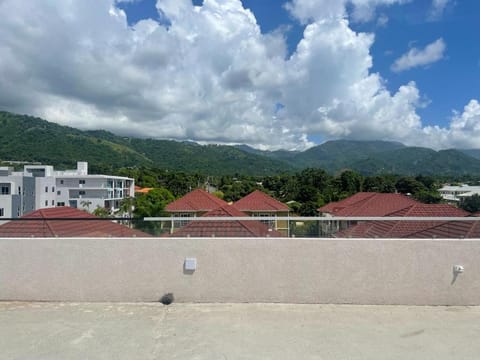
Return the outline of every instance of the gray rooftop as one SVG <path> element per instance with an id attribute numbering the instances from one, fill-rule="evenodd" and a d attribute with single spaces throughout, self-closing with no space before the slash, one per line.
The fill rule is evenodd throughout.
<path id="1" fill-rule="evenodd" d="M 480 352 L 480 307 L 367 306 L 337 305 L 234 304 L 174 304 L 167 306 L 156 303 L 34 303 L 0 302 L 0 346 L 2 359 L 236 359 L 403 359 L 477 359 Z"/>

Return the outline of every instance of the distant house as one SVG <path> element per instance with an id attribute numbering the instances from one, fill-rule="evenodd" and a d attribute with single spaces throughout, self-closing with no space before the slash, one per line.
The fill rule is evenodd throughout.
<path id="1" fill-rule="evenodd" d="M 454 204 L 459 202 L 466 197 L 470 197 L 476 194 L 480 196 L 480 186 L 471 186 L 463 184 L 459 186 L 446 185 L 438 190 L 440 194 L 444 200 L 450 203 L 454 203 Z"/>
<path id="2" fill-rule="evenodd" d="M 177 228 L 184 226 L 194 218 L 202 215 L 210 211 L 228 204 L 225 201 L 209 193 L 202 189 L 197 189 L 170 203 L 165 207 L 165 211 L 171 214 L 172 218 L 171 233 Z"/>
<path id="3" fill-rule="evenodd" d="M 111 221 L 107 219 L 101 219 L 85 211 L 69 207 L 54 207 L 56 208 L 41 209 L 25 215 L 19 219 L 10 221 L 0 226 L 0 238 L 3 237 L 150 237 L 151 235 L 125 226 Z"/>
<path id="4" fill-rule="evenodd" d="M 387 216 L 393 213 L 407 209 L 414 205 L 421 204 L 421 203 L 405 195 L 389 193 L 363 192 L 359 192 L 347 198 L 337 202 L 330 203 L 318 209 L 321 216 L 330 217 L 378 217 Z M 319 236 L 332 236 L 339 231 L 344 230 L 358 223 L 357 221 L 341 220 L 336 220 L 332 219 L 332 221 L 319 223 Z"/>
<path id="5" fill-rule="evenodd" d="M 275 218 L 279 217 L 288 216 L 290 210 L 288 206 L 261 191 L 257 190 L 242 198 L 233 204 L 236 209 L 254 217 L 272 217 L 276 219 L 272 220 L 259 220 L 273 229 L 281 232 L 283 235 L 288 236 L 289 232 L 289 222 L 286 220 L 278 220 Z"/>
<path id="6" fill-rule="evenodd" d="M 265 224 L 256 220 L 213 220 L 205 221 L 193 220 L 168 236 L 173 237 L 249 237 L 281 237 L 285 235 L 269 227 Z M 232 205 L 226 204 L 216 209 L 209 211 L 202 216 L 206 217 L 248 217 L 248 215 L 238 210 Z"/>
<path id="7" fill-rule="evenodd" d="M 480 222 L 462 221 L 407 220 L 405 221 L 367 221 L 359 223 L 336 233 L 334 237 L 359 238 L 467 238 L 478 237 L 480 234 Z M 447 204 L 416 204 L 388 215 L 385 217 L 467 217 L 472 215 L 468 212 Z"/>
<path id="8" fill-rule="evenodd" d="M 343 200 L 336 202 L 332 202 L 318 209 L 321 215 L 326 216 L 358 217 L 367 216 L 377 217 L 382 216 L 386 216 L 390 214 L 420 203 L 417 201 L 407 196 L 400 194 L 368 192 L 359 192 Z"/>

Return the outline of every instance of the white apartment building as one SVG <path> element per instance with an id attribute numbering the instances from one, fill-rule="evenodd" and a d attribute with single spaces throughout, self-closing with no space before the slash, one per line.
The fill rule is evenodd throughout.
<path id="1" fill-rule="evenodd" d="M 91 212 L 98 207 L 106 208 L 113 213 L 119 209 L 123 199 L 134 196 L 134 179 L 116 176 L 88 174 L 88 162 L 77 162 L 77 170 L 55 171 L 52 165 L 24 165 L 24 172 L 15 172 L 9 167 L 0 167 L 0 218 L 15 218 L 34 210 L 59 206 L 68 206 L 87 210 Z"/>
<path id="2" fill-rule="evenodd" d="M 15 218 L 32 211 L 35 210 L 35 180 L 32 175 L 26 175 L 22 172 L 16 172 L 10 167 L 0 167 L 0 224 L 2 218 Z"/>
<path id="3" fill-rule="evenodd" d="M 475 194 L 480 194 L 480 186 L 471 186 L 464 184 L 458 186 L 446 185 L 442 187 L 442 188 L 438 190 L 441 195 L 443 199 L 449 202 L 456 203 L 461 202 L 462 198 L 469 197 Z"/>
<path id="4" fill-rule="evenodd" d="M 134 179 L 125 177 L 106 175 L 98 175 L 88 174 L 88 163 L 84 162 L 77 162 L 77 170 L 71 170 L 55 172 L 55 176 L 56 196 L 57 206 L 68 206 L 76 208 L 82 208 L 89 211 L 93 211 L 98 207 L 109 209 L 112 212 L 118 210 L 123 199 L 130 197 L 134 197 Z"/>

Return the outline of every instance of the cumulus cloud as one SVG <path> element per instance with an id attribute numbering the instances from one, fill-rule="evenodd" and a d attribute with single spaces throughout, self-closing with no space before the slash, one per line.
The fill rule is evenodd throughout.
<path id="1" fill-rule="evenodd" d="M 157 9 L 168 21 L 143 20 L 129 27 L 124 12 L 116 7 L 118 0 L 93 0 L 71 1 L 57 0 L 31 1 L 1 0 L 0 12 L 11 14 L 0 23 L 0 108 L 14 112 L 34 114 L 59 123 L 85 129 L 102 128 L 127 135 L 161 138 L 188 139 L 203 142 L 243 143 L 262 148 L 302 149 L 312 145 L 311 137 L 398 140 L 409 144 L 441 139 L 447 144 L 449 133 L 467 134 L 475 115 L 475 102 L 461 115 L 453 121 L 451 129 L 425 128 L 416 112 L 421 96 L 414 82 L 407 83 L 393 93 L 387 90 L 380 74 L 370 72 L 373 60 L 369 51 L 374 41 L 374 34 L 358 33 L 351 29 L 345 1 L 311 0 L 294 0 L 288 3 L 289 10 L 305 23 L 305 32 L 294 53 L 288 56 L 286 43 L 281 31 L 262 34 L 253 13 L 244 8 L 240 0 L 205 0 L 202 6 L 193 6 L 190 0 L 157 0 Z M 400 0 L 351 0 L 358 18 L 366 19 L 373 14 L 376 6 L 404 2 Z"/>
<path id="2" fill-rule="evenodd" d="M 454 115 L 448 130 L 448 137 L 452 146 L 452 147 L 463 148 L 480 148 L 480 104 L 478 100 L 472 99 L 464 108 L 464 110 L 461 114 L 457 113 Z"/>
<path id="3" fill-rule="evenodd" d="M 451 0 L 432 0 L 431 7 L 428 14 L 428 19 L 433 21 L 441 18 L 448 4 L 451 3 Z"/>
<path id="4" fill-rule="evenodd" d="M 407 53 L 403 55 L 394 62 L 391 67 L 392 71 L 399 72 L 407 70 L 416 67 L 429 65 L 440 60 L 444 57 L 444 53 L 446 49 L 446 45 L 443 39 L 440 38 L 435 41 L 429 44 L 423 49 L 411 48 Z"/>
<path id="5" fill-rule="evenodd" d="M 325 19 L 345 18 L 351 16 L 354 21 L 365 22 L 374 19 L 376 7 L 385 6 L 410 2 L 412 0 L 291 0 L 285 4 L 285 8 L 291 12 L 293 16 L 294 16 L 304 23 L 314 20 Z M 348 4 L 354 8 L 351 14 L 348 14 L 347 9 Z"/>

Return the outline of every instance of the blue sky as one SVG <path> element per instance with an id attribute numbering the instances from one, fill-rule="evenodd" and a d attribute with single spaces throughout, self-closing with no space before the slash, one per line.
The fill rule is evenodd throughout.
<path id="1" fill-rule="evenodd" d="M 198 141 L 202 143 L 244 143 L 264 149 L 303 149 L 330 139 L 392 140 L 414 145 L 442 148 L 480 148 L 480 49 L 477 38 L 480 31 L 480 3 L 475 1 L 441 0 L 249 0 L 160 0 L 88 0 L 68 4 L 59 0 L 42 0 L 26 5 L 10 0 L 4 0 L 0 5 L 0 12 L 12 15 L 0 28 L 0 109 L 42 116 L 48 120 L 85 129 L 102 128 L 124 135 Z"/>

